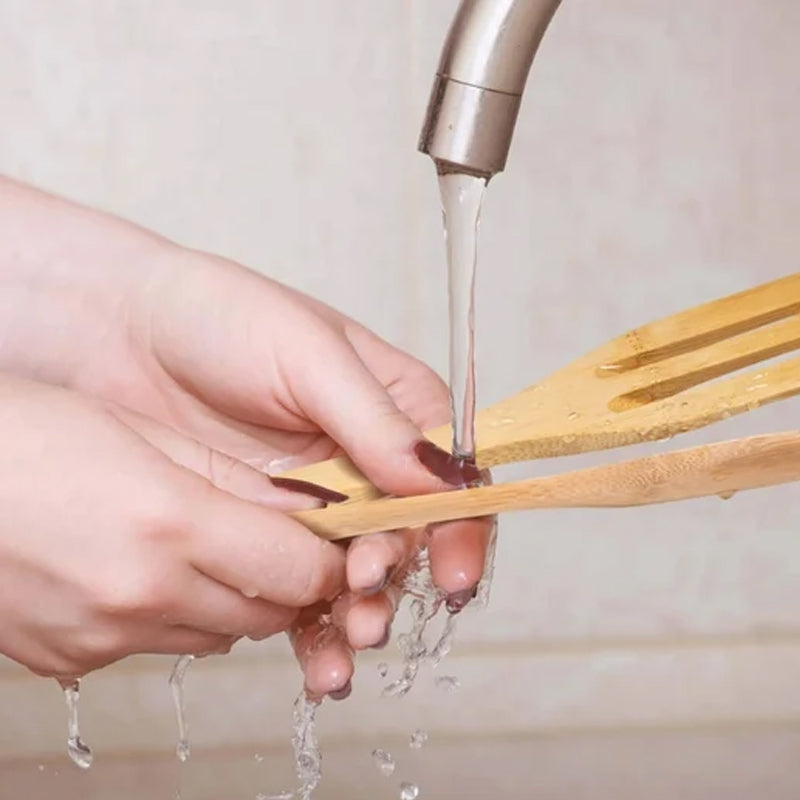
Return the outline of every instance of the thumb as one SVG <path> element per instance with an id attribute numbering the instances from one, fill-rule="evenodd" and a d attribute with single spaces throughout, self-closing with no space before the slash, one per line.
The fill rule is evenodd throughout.
<path id="1" fill-rule="evenodd" d="M 185 470 L 183 505 L 186 515 L 181 521 L 189 532 L 189 559 L 193 566 L 207 576 L 252 598 L 258 597 L 280 605 L 299 608 L 338 596 L 345 587 L 344 551 L 339 547 L 319 538 L 276 507 L 282 504 L 296 511 L 298 503 L 293 492 L 272 486 L 270 478 L 227 456 L 212 450 L 146 417 L 118 406 L 110 409 L 117 417 Z M 309 501 L 301 495 L 295 495 L 301 507 Z"/>
<path id="2" fill-rule="evenodd" d="M 322 428 L 337 442 L 369 480 L 387 494 L 418 494 L 466 485 L 480 479 L 480 473 L 474 466 L 464 464 L 429 441 L 407 415 L 400 410 L 386 389 L 364 363 L 346 338 L 325 327 L 310 348 L 307 340 L 304 344 L 305 359 L 293 359 L 293 364 L 304 363 L 305 369 L 293 369 L 287 377 L 294 397 L 306 415 Z M 309 365 L 308 353 L 315 353 L 313 365 Z"/>
<path id="3" fill-rule="evenodd" d="M 345 501 L 347 496 L 306 481 L 273 478 L 228 455 L 216 450 L 146 416 L 120 406 L 109 406 L 115 417 L 178 465 L 202 476 L 217 488 L 240 499 L 264 505 L 286 512 L 315 509 L 328 503 Z"/>

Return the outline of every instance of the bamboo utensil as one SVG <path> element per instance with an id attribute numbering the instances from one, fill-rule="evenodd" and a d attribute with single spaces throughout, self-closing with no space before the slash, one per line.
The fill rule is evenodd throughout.
<path id="1" fill-rule="evenodd" d="M 800 356 L 730 374 L 800 348 L 800 272 L 646 324 L 590 352 L 539 383 L 479 412 L 476 418 L 477 464 L 482 468 L 519 461 L 599 450 L 671 437 L 800 393 Z M 352 502 L 382 495 L 346 457 L 339 457 L 285 472 L 280 476 L 307 480 L 346 494 Z M 449 447 L 450 425 L 425 434 L 443 448 Z M 478 497 L 499 497 L 503 487 L 492 487 Z"/>

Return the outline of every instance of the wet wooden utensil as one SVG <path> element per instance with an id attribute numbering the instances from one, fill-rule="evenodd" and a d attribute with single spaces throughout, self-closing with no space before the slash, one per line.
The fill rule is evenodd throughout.
<path id="1" fill-rule="evenodd" d="M 434 522 L 475 517 L 509 511 L 551 508 L 606 508 L 662 503 L 714 495 L 726 498 L 739 491 L 800 480 L 800 430 L 786 433 L 745 438 L 535 479 L 420 496 L 351 501 L 293 515 L 322 538 L 333 540 L 361 535 L 375 531 L 414 527 Z"/>
<path id="2" fill-rule="evenodd" d="M 730 374 L 800 348 L 800 272 L 644 325 L 603 345 L 542 381 L 478 413 L 476 420 L 477 462 L 481 468 L 519 461 L 593 451 L 667 438 L 800 393 L 800 356 L 734 374 Z M 339 457 L 289 471 L 280 476 L 310 481 L 348 495 L 351 501 L 380 497 L 382 493 L 368 481 L 346 457 Z M 425 434 L 440 447 L 450 448 L 451 426 L 443 426 Z"/>

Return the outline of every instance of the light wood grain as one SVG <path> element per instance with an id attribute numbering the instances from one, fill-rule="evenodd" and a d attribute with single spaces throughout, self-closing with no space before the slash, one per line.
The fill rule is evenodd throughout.
<path id="1" fill-rule="evenodd" d="M 606 449 L 671 437 L 800 393 L 800 360 L 797 356 L 759 366 L 762 361 L 787 354 L 800 346 L 800 272 L 650 323 L 609 342 L 534 385 L 479 412 L 476 418 L 477 464 L 483 468 L 513 462 Z M 341 457 L 285 472 L 285 477 L 307 480 L 344 493 L 352 499 L 371 499 L 382 495 L 347 458 Z M 449 425 L 425 433 L 436 444 L 448 448 L 451 438 Z"/>
<path id="2" fill-rule="evenodd" d="M 786 433 L 746 438 L 536 479 L 421 496 L 354 501 L 331 505 L 324 509 L 295 513 L 295 517 L 319 536 L 332 540 L 361 535 L 371 532 L 420 526 L 425 524 L 521 510 L 576 507 L 608 508 L 671 502 L 712 495 L 728 496 L 736 492 L 800 480 L 800 430 Z"/>

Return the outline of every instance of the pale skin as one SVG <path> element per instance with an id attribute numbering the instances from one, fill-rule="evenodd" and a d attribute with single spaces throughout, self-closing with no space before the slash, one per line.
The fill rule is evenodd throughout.
<path id="1" fill-rule="evenodd" d="M 345 452 L 381 490 L 398 495 L 440 491 L 474 479 L 440 452 L 417 450 L 423 431 L 449 420 L 447 387 L 429 368 L 329 307 L 228 260 L 186 249 L 133 225 L 0 177 L 0 526 L 0 651 L 40 674 L 68 680 L 135 653 L 206 653 L 227 651 L 239 637 L 262 638 L 287 630 L 311 695 L 347 696 L 353 671 L 353 651 L 384 645 L 400 595 L 398 580 L 422 536 L 428 536 L 434 579 L 456 611 L 468 602 L 483 571 L 490 530 L 489 520 L 450 523 L 431 532 L 377 533 L 344 547 L 320 541 L 286 513 L 342 499 L 317 487 L 276 486 L 264 472 L 279 459 L 295 465 Z M 330 611 L 336 625 L 322 637 L 318 616 Z"/>

